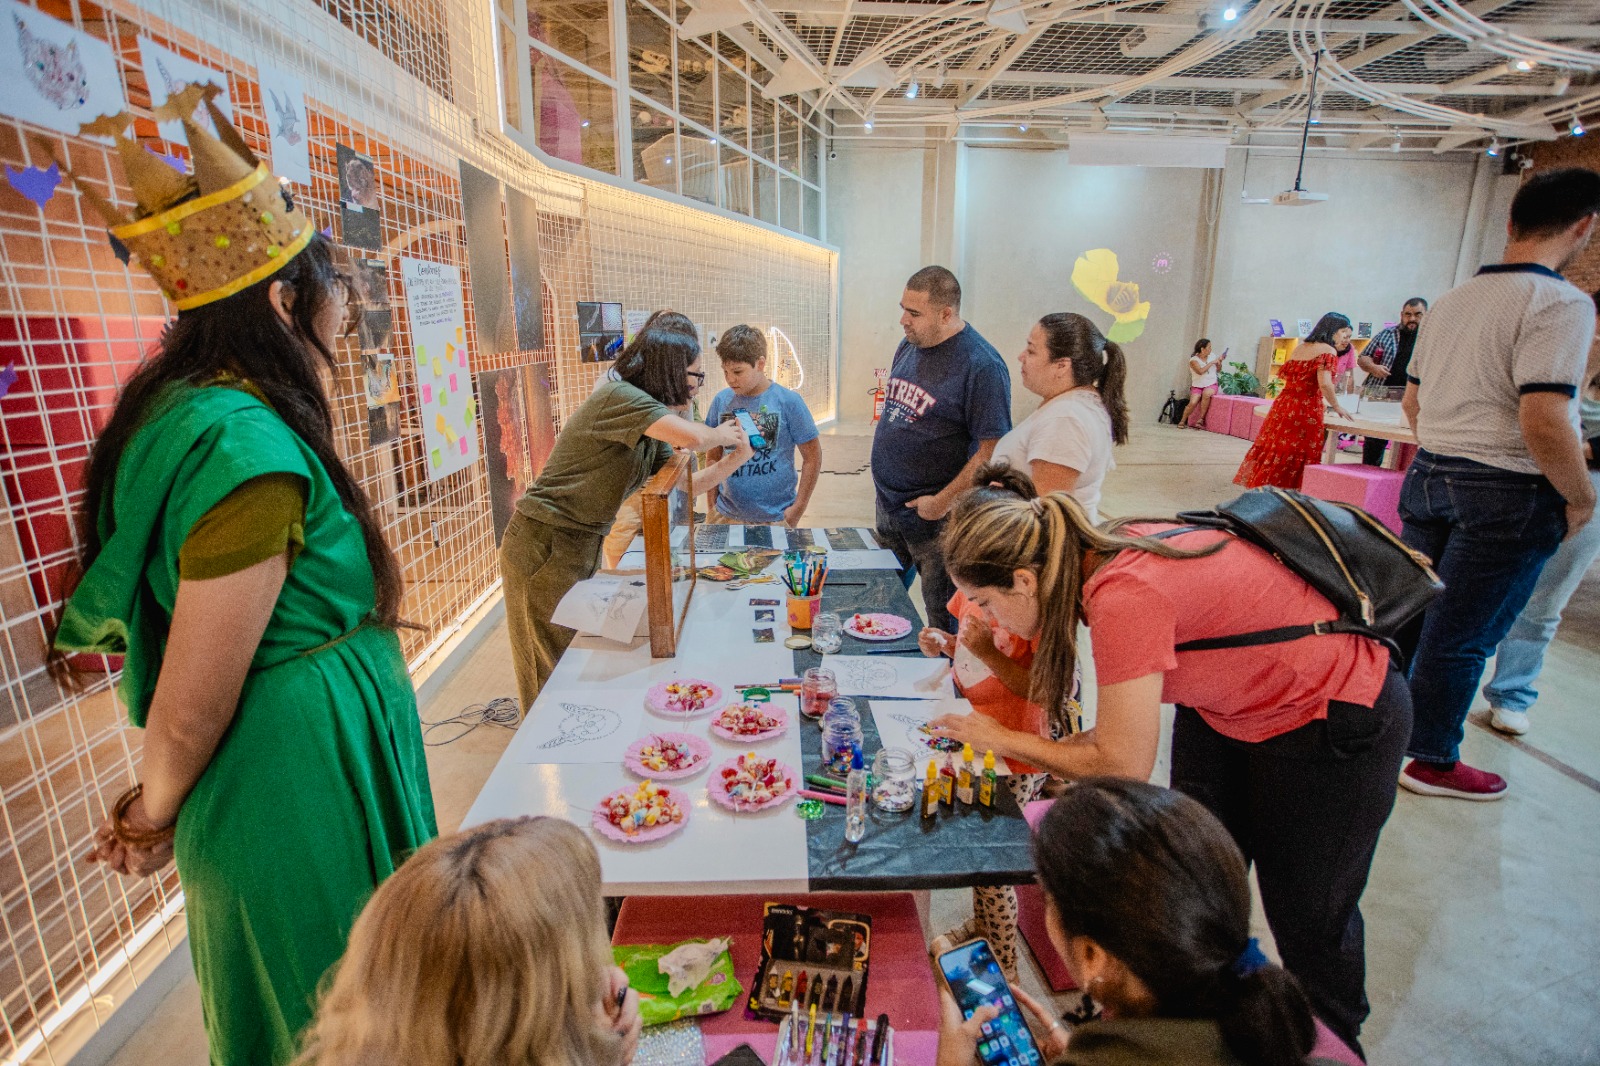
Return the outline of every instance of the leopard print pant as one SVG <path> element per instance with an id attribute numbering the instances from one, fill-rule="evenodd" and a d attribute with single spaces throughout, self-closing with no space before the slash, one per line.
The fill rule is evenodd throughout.
<path id="1" fill-rule="evenodd" d="M 1016 889 L 1011 886 L 975 887 L 973 891 L 974 918 L 979 931 L 990 943 L 997 962 L 1010 980 L 1015 981 L 1017 973 L 1018 949 L 1018 906 Z M 1048 775 L 1037 774 L 1014 774 L 1003 779 L 1020 806 L 1038 798 Z"/>

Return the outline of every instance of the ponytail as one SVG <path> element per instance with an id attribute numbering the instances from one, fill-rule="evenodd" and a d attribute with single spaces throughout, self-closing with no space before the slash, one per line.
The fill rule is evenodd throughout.
<path id="1" fill-rule="evenodd" d="M 1153 994 L 1157 1017 L 1213 1019 L 1230 1050 L 1247 1066 L 1303 1066 L 1316 1038 L 1310 1005 L 1294 976 L 1265 960 L 1249 937 L 1250 889 L 1244 860 L 1228 831 L 1204 805 L 1180 792 L 1132 780 L 1103 777 L 1074 781 L 1048 811 L 1033 842 L 1035 868 L 1067 938 L 1087 937 L 1120 962 Z"/>
<path id="2" fill-rule="evenodd" d="M 1129 415 L 1124 393 L 1127 371 L 1126 357 L 1120 346 L 1108 340 L 1089 319 L 1074 313 L 1052 313 L 1041 318 L 1038 324 L 1044 333 L 1049 356 L 1053 362 L 1066 361 L 1071 364 L 1075 385 L 1095 387 L 1110 418 L 1114 444 L 1125 444 L 1128 438 Z"/>
<path id="3" fill-rule="evenodd" d="M 1129 415 L 1124 393 L 1127 371 L 1126 355 L 1117 343 L 1107 340 L 1104 346 L 1105 363 L 1102 374 L 1096 386 L 1104 406 L 1110 418 L 1114 445 L 1125 444 L 1128 439 Z"/>
<path id="4" fill-rule="evenodd" d="M 1081 612 L 1084 554 L 1108 556 L 1132 548 L 1171 558 L 1190 558 L 1222 549 L 1224 541 L 1197 552 L 1175 548 L 1164 541 L 1125 535 L 1096 527 L 1078 502 L 1065 491 L 1039 497 L 1030 476 L 1003 463 L 987 463 L 975 473 L 976 488 L 963 494 L 954 507 L 941 537 L 946 567 L 952 578 L 968 586 L 1013 589 L 1016 569 L 1029 569 L 1038 576 L 1039 641 L 1030 676 L 1029 701 L 1048 710 L 1052 723 L 1068 734 L 1077 728 L 1065 712 L 1077 661 L 1077 635 Z"/>

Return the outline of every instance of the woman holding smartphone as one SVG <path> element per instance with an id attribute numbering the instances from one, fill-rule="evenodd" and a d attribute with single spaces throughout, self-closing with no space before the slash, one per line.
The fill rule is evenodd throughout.
<path id="1" fill-rule="evenodd" d="M 1038 1061 L 1058 1066 L 1124 1066 L 1131 1063 L 1195 1066 L 1330 1066 L 1334 1060 L 1310 1057 L 1319 1036 L 1306 998 L 1294 976 L 1269 961 L 1249 933 L 1251 898 L 1246 865 L 1224 826 L 1202 805 L 1178 792 L 1123 778 L 1091 778 L 1072 784 L 1048 811 L 1034 839 L 1035 864 L 1044 893 L 1048 937 L 1075 980 L 1103 1008 L 1104 1018 L 1068 1030 L 1045 1006 L 1018 988 L 986 993 L 962 982 L 963 971 L 945 960 L 938 1066 Z M 1031 1034 L 1013 1040 L 1021 1021 L 1020 1005 L 1037 1021 L 1039 1060 L 1028 1055 Z M 1007 1047 L 995 1048 L 994 1033 L 1008 1033 Z"/>
<path id="2" fill-rule="evenodd" d="M 1186 428 L 1197 429 L 1203 428 L 1213 398 L 1219 390 L 1219 376 L 1218 369 L 1227 355 L 1227 349 L 1218 355 L 1213 355 L 1211 341 L 1205 337 L 1196 342 L 1192 353 L 1188 360 L 1188 368 L 1191 374 L 1191 390 L 1188 408 L 1180 425 Z"/>

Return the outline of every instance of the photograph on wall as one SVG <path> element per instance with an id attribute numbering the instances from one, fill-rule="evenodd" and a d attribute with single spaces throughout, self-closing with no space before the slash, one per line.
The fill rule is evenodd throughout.
<path id="1" fill-rule="evenodd" d="M 462 191 L 463 217 L 475 327 L 480 348 L 486 355 L 509 352 L 518 349 L 514 307 L 511 298 L 502 202 L 502 185 L 498 179 L 464 161 L 458 161 Z"/>
<path id="2" fill-rule="evenodd" d="M 358 324 L 358 336 L 360 347 L 365 351 L 388 349 L 391 345 L 393 332 L 393 312 L 388 310 L 367 310 L 362 312 Z"/>
<path id="3" fill-rule="evenodd" d="M 498 545 L 516 504 L 541 471 L 555 440 L 549 391 L 549 368 L 545 363 L 481 373 L 477 378 L 495 540 Z"/>
<path id="4" fill-rule="evenodd" d="M 138 41 L 142 64 L 149 87 L 152 108 L 160 107 L 172 96 L 190 85 L 214 84 L 223 91 L 213 101 L 226 118 L 233 119 L 228 92 L 228 79 L 226 74 L 159 45 L 149 38 L 141 36 Z M 157 124 L 163 139 L 173 143 L 188 143 L 181 121 L 168 121 Z M 208 111 L 202 106 L 196 109 L 195 118 L 198 125 L 213 132 Z"/>
<path id="5" fill-rule="evenodd" d="M 524 351 L 538 350 L 544 347 L 544 328 L 538 233 L 538 217 L 537 206 L 532 198 L 508 185 L 505 189 L 508 222 L 511 290 L 515 316 L 517 349 Z"/>
<path id="6" fill-rule="evenodd" d="M 382 247 L 382 233 L 379 188 L 375 166 L 372 159 L 343 144 L 336 144 L 336 152 L 341 210 L 341 239 L 348 246 L 375 251 Z"/>
<path id="7" fill-rule="evenodd" d="M 396 439 L 399 433 L 402 404 L 399 401 L 387 405 L 368 409 L 369 429 L 369 445 L 379 445 Z"/>
<path id="8" fill-rule="evenodd" d="M 476 427 L 477 405 L 469 375 L 465 330 L 465 311 L 459 269 L 453 265 L 401 257 L 399 261 L 410 328 L 411 348 L 409 354 L 415 371 L 416 409 L 424 438 L 424 456 L 429 479 L 433 481 L 471 466 L 480 456 L 479 435 Z"/>
<path id="9" fill-rule="evenodd" d="M 269 129 L 271 165 L 275 174 L 293 183 L 307 185 L 311 183 L 308 124 L 302 83 L 298 77 L 268 64 L 257 63 L 257 71 L 263 108 Z"/>
<path id="10" fill-rule="evenodd" d="M 577 301 L 580 359 L 584 362 L 600 362 L 614 359 L 622 343 L 624 322 L 622 305 L 618 303 Z"/>
<path id="11" fill-rule="evenodd" d="M 391 307 L 388 283 L 388 261 L 384 259 L 353 258 L 350 263 L 351 275 L 354 281 L 356 297 L 364 309 L 387 310 Z"/>
<path id="12" fill-rule="evenodd" d="M 394 355 L 389 351 L 363 352 L 363 361 L 366 399 L 369 408 L 386 406 L 398 402 L 400 398 Z"/>
<path id="13" fill-rule="evenodd" d="M 111 46 L 29 6 L 7 0 L 5 14 L 0 16 L 0 54 L 7 58 L 0 65 L 0 112 L 23 121 L 75 136 L 80 125 L 103 115 L 115 115 L 128 109 Z"/>
<path id="14" fill-rule="evenodd" d="M 1357 338 L 1372 338 L 1372 323 L 1369 321 L 1359 321 L 1356 334 Z"/>

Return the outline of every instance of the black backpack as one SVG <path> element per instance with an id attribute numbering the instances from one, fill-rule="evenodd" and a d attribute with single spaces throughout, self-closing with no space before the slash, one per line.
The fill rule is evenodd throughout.
<path id="1" fill-rule="evenodd" d="M 1158 418 L 1159 423 L 1171 424 L 1176 425 L 1181 421 L 1189 401 L 1189 397 L 1179 398 L 1174 390 L 1169 390 L 1169 396 L 1163 405 L 1161 412 Z"/>
<path id="2" fill-rule="evenodd" d="M 1355 506 L 1318 499 L 1290 489 L 1264 488 L 1249 491 L 1211 511 L 1184 512 L 1177 517 L 1185 526 L 1154 535 L 1162 538 L 1197 528 L 1221 529 L 1262 548 L 1328 598 L 1341 614 L 1336 620 L 1184 642 L 1176 646 L 1177 651 L 1197 651 L 1286 642 L 1315 634 L 1352 633 L 1378 640 L 1399 655 L 1394 635 L 1407 623 L 1422 613 L 1444 587 L 1426 556 L 1405 545 L 1376 518 Z"/>

